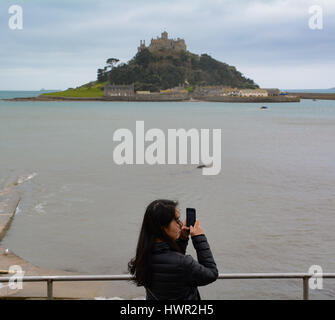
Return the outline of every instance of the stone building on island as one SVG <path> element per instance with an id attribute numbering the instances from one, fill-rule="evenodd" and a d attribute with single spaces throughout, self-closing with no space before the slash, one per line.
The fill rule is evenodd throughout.
<path id="1" fill-rule="evenodd" d="M 277 88 L 267 88 L 265 89 L 268 93 L 268 96 L 279 96 L 280 94 L 280 90 Z"/>
<path id="2" fill-rule="evenodd" d="M 268 94 L 267 90 L 259 88 L 260 89 L 243 89 L 239 90 L 239 96 L 244 97 L 267 97 L 268 95 Z"/>
<path id="3" fill-rule="evenodd" d="M 135 93 L 134 88 L 134 84 L 130 85 L 114 85 L 109 84 L 111 85 L 106 85 L 104 88 L 104 96 L 110 96 L 108 97 L 119 96 L 134 96 Z"/>
<path id="4" fill-rule="evenodd" d="M 157 37 L 156 39 L 151 39 L 151 43 L 150 43 L 149 47 L 146 47 L 145 42 L 145 40 L 140 40 L 140 45 L 138 48 L 138 52 L 146 48 L 152 53 L 158 52 L 161 51 L 169 51 L 184 52 L 187 50 L 185 40 L 183 39 L 177 38 L 177 40 L 171 39 L 168 38 L 168 34 L 165 30 L 161 35 L 161 38 Z"/>
<path id="5" fill-rule="evenodd" d="M 217 96 L 240 97 L 258 97 L 279 96 L 280 94 L 280 89 L 265 89 L 261 88 L 249 89 L 233 88 L 226 86 L 197 86 L 194 93 L 198 96 L 209 97 Z"/>

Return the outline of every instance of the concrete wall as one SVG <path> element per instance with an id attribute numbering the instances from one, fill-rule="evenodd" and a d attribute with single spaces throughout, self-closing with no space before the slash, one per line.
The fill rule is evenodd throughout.
<path id="1" fill-rule="evenodd" d="M 188 93 L 174 94 L 173 94 L 172 94 L 150 93 L 152 94 L 143 94 L 131 96 L 124 96 L 112 97 L 114 96 L 108 97 L 104 97 L 105 100 L 112 101 L 180 101 L 189 100 L 189 96 Z"/>

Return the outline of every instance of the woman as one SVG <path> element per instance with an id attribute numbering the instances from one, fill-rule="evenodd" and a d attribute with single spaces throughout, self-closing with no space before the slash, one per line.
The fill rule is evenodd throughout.
<path id="1" fill-rule="evenodd" d="M 171 299 L 176 300 L 198 300 L 200 297 L 197 286 L 203 286 L 215 281 L 218 276 L 218 271 L 208 243 L 203 231 L 197 219 L 194 227 L 187 228 L 186 223 L 186 219 L 183 224 L 180 220 L 180 214 L 177 207 L 178 202 L 167 200 L 154 200 L 147 208 L 144 217 L 137 245 L 136 256 L 129 262 L 128 267 L 130 273 L 134 275 L 136 285 L 146 287 L 146 300 L 153 300 Z M 190 233 L 192 241 L 198 257 L 198 261 L 194 260 L 190 255 L 185 255 L 185 253 L 189 238 Z"/>

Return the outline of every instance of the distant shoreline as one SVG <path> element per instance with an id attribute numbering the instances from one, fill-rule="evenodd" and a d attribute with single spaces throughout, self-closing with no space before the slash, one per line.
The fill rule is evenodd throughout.
<path id="1" fill-rule="evenodd" d="M 308 99 L 325 100 L 335 100 L 335 93 L 315 93 L 297 92 L 290 92 L 290 94 L 295 95 L 301 98 L 302 99 Z"/>

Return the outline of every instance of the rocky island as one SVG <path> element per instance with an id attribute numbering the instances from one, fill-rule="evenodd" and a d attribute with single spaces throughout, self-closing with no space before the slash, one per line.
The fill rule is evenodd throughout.
<path id="1" fill-rule="evenodd" d="M 216 60 L 207 54 L 198 55 L 188 51 L 184 39 L 169 39 L 167 32 L 163 32 L 160 37 L 151 40 L 150 46 L 146 46 L 144 40 L 140 40 L 140 45 L 137 49 L 137 54 L 127 63 L 122 63 L 116 58 L 108 58 L 105 67 L 97 70 L 97 80 L 76 88 L 72 88 L 59 92 L 45 93 L 33 98 L 16 98 L 12 100 L 57 101 L 68 100 L 81 101 L 85 100 L 106 101 L 206 101 L 233 102 L 300 102 L 299 96 L 281 93 L 279 89 L 262 89 L 251 79 L 247 78 L 233 66 Z"/>

